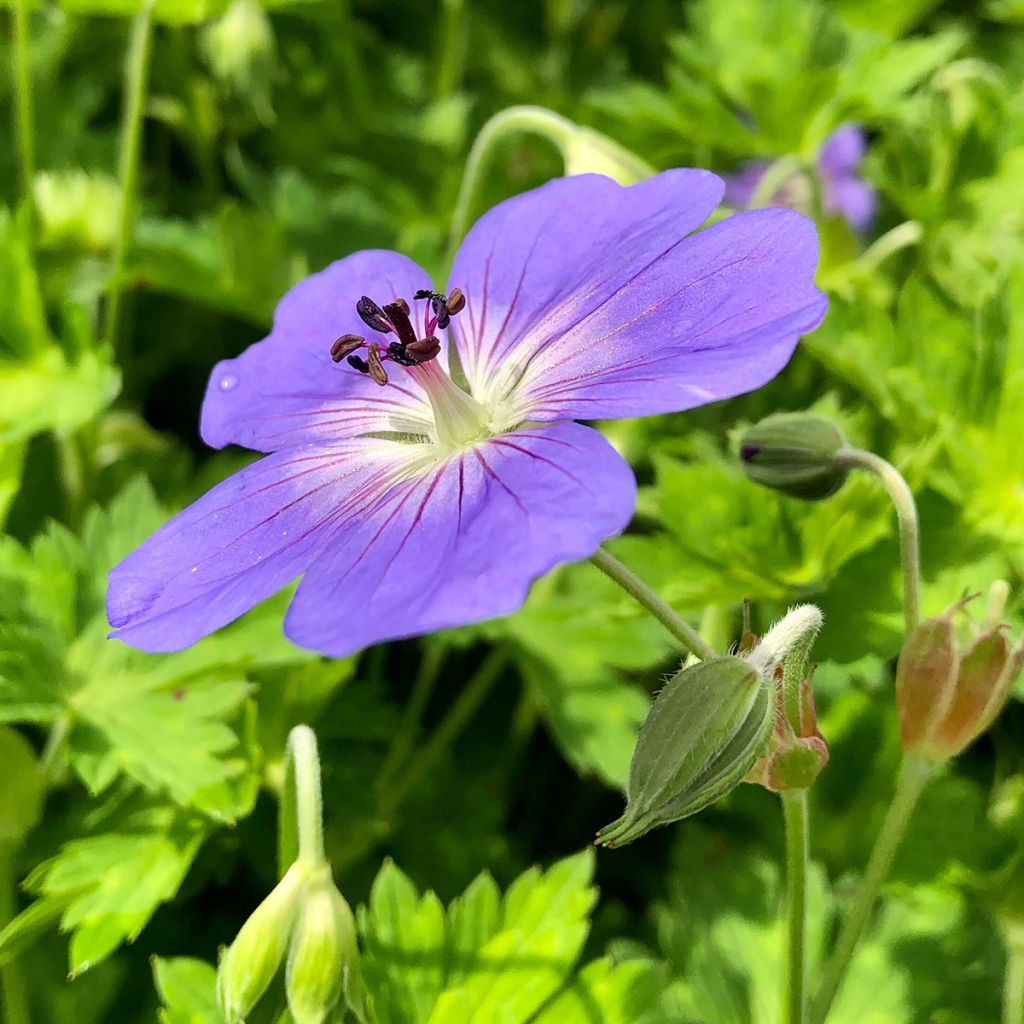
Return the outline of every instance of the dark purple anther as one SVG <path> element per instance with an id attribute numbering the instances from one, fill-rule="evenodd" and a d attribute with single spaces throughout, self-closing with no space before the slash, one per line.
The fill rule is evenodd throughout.
<path id="1" fill-rule="evenodd" d="M 398 336 L 403 347 L 417 341 L 416 334 L 409 319 L 408 306 L 404 301 L 399 299 L 385 305 L 384 311 Z"/>
<path id="2" fill-rule="evenodd" d="M 366 296 L 361 296 L 356 305 L 356 311 L 365 324 L 372 329 L 381 333 L 391 333 L 392 325 L 388 320 L 383 310 L 373 300 Z"/>
<path id="3" fill-rule="evenodd" d="M 349 355 L 346 362 L 352 367 L 358 371 L 365 374 L 369 373 L 369 366 L 365 360 L 356 355 Z"/>

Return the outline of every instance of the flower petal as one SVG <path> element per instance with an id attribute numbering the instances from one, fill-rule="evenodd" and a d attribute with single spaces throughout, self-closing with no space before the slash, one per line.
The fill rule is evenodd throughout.
<path id="1" fill-rule="evenodd" d="M 823 198 L 823 206 L 827 212 L 842 216 L 856 232 L 863 233 L 869 229 L 874 218 L 876 195 L 873 187 L 854 175 L 847 175 L 834 178 L 825 182 Z"/>
<path id="2" fill-rule="evenodd" d="M 208 445 L 220 448 L 232 443 L 267 453 L 318 441 L 331 441 L 379 431 L 425 432 L 432 420 L 429 405 L 420 387 L 405 373 L 384 389 L 344 363 L 333 364 L 329 350 L 335 339 L 349 332 L 380 341 L 388 336 L 374 334 L 356 314 L 355 305 L 364 293 L 383 303 L 399 296 L 411 301 L 414 290 L 432 286 L 428 275 L 409 258 L 384 250 L 359 251 L 304 280 L 287 293 L 278 306 L 270 335 L 233 359 L 218 362 L 211 375 L 202 409 L 201 434 Z"/>
<path id="3" fill-rule="evenodd" d="M 846 123 L 835 129 L 823 143 L 818 156 L 818 169 L 823 179 L 828 180 L 832 177 L 849 174 L 858 168 L 866 152 L 866 139 L 864 131 L 860 126 L 852 123 Z"/>
<path id="4" fill-rule="evenodd" d="M 296 450 L 269 455 L 224 481 L 166 524 L 111 572 L 107 598 L 108 617 L 118 639 L 152 653 L 180 650 L 231 621 L 302 574 L 317 557 L 340 524 L 364 512 L 413 470 L 427 447 L 370 438 L 345 441 L 321 450 Z"/>
<path id="5" fill-rule="evenodd" d="M 631 275 L 605 287 L 603 302 L 562 320 L 560 333 L 550 333 L 547 323 L 531 327 L 488 384 L 504 400 L 510 419 L 532 420 L 613 418 L 679 411 L 752 390 L 774 377 L 789 360 L 799 336 L 816 327 L 828 303 L 812 282 L 817 260 L 817 234 L 812 222 L 790 210 L 768 209 L 737 214 L 657 254 Z"/>
<path id="6" fill-rule="evenodd" d="M 635 480 L 627 464 L 597 431 L 577 424 L 561 423 L 499 436 L 436 464 L 427 474 L 398 486 L 369 514 L 344 525 L 303 579 L 286 620 L 286 634 L 299 644 L 339 658 L 381 640 L 410 636 L 510 613 L 522 604 L 532 581 L 559 563 L 587 558 L 608 537 L 620 532 L 629 523 L 635 504 Z"/>
<path id="7" fill-rule="evenodd" d="M 475 397 L 486 397 L 490 381 L 511 358 L 518 365 L 546 343 L 596 309 L 623 284 L 703 223 L 720 201 L 724 185 L 719 178 L 705 170 L 672 170 L 627 188 L 597 174 L 558 179 L 501 204 L 484 215 L 469 232 L 454 261 L 449 284 L 464 291 L 468 303 L 451 328 Z"/>

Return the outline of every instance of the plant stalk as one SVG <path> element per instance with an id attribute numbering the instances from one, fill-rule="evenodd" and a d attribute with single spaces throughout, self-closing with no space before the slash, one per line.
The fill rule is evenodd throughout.
<path id="1" fill-rule="evenodd" d="M 806 935 L 807 929 L 807 878 L 809 858 L 809 825 L 808 798 L 806 789 L 781 793 L 785 825 L 787 878 L 786 888 L 787 943 L 786 956 L 786 979 L 783 1020 L 788 1024 L 806 1024 L 806 987 L 807 965 Z"/>
<path id="2" fill-rule="evenodd" d="M 692 626 L 688 624 L 661 598 L 625 565 L 601 547 L 589 560 L 646 609 L 689 651 L 701 660 L 713 659 L 718 655 Z"/>
<path id="3" fill-rule="evenodd" d="M 2 994 L 3 1021 L 7 1024 L 31 1024 L 31 1015 L 23 970 L 16 957 L 0 969 L 0 987 Z M 11 843 L 0 841 L 0 932 L 15 917 L 15 896 L 16 888 L 15 865 L 15 849 Z"/>
<path id="4" fill-rule="evenodd" d="M 154 0 L 145 0 L 133 22 L 126 63 L 125 94 L 121 129 L 118 173 L 121 194 L 117 228 L 114 244 L 110 280 L 108 286 L 104 342 L 111 347 L 116 347 L 123 292 L 126 257 L 134 227 L 135 202 L 138 183 L 143 121 L 148 82 L 152 37 L 152 15 Z"/>
<path id="5" fill-rule="evenodd" d="M 1002 1024 L 1024 1024 L 1024 942 L 1018 938 L 1007 940 L 1007 963 L 1004 981 L 1002 1019 Z"/>
<path id="6" fill-rule="evenodd" d="M 494 115 L 484 124 L 470 148 L 458 194 L 453 208 L 449 238 L 449 258 L 453 256 L 468 228 L 474 202 L 492 151 L 503 138 L 519 133 L 532 133 L 541 135 L 560 145 L 571 133 L 574 127 L 570 121 L 542 107 L 522 105 L 510 107 Z"/>
<path id="7" fill-rule="evenodd" d="M 279 820 L 279 867 L 281 876 L 296 859 L 311 868 L 317 868 L 326 863 L 323 837 L 321 775 L 316 736 L 308 726 L 300 725 L 292 728 L 288 738 Z"/>
<path id="8" fill-rule="evenodd" d="M 899 527 L 906 631 L 909 636 L 918 623 L 920 616 L 920 562 L 918 517 L 913 495 L 905 479 L 893 465 L 874 453 L 860 449 L 844 448 L 836 456 L 837 465 L 865 469 L 873 473 L 882 483 L 895 506 Z"/>
<path id="9" fill-rule="evenodd" d="M 414 758 L 399 780 L 382 794 L 380 802 L 381 815 L 386 819 L 390 819 L 417 782 L 434 764 L 443 751 L 449 747 L 477 711 L 505 667 L 508 658 L 503 650 L 495 649 L 490 652 L 461 692 L 430 739 Z"/>
<path id="10" fill-rule="evenodd" d="M 892 862 L 906 832 L 914 810 L 932 771 L 932 765 L 905 757 L 896 790 L 836 944 L 823 972 L 822 980 L 811 1007 L 810 1024 L 823 1024 L 849 968 L 854 951 L 868 922 L 883 883 L 889 872 Z"/>
<path id="11" fill-rule="evenodd" d="M 24 198 L 30 205 L 33 200 L 33 186 L 35 175 L 34 107 L 30 51 L 29 14 L 27 0 L 15 0 L 13 14 L 14 23 L 13 42 L 13 61 L 16 114 L 16 138 Z"/>

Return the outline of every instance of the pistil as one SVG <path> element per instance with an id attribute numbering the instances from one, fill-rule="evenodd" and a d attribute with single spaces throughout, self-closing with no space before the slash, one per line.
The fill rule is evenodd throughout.
<path id="1" fill-rule="evenodd" d="M 420 383 L 427 395 L 433 411 L 438 441 L 442 444 L 459 446 L 484 437 L 490 433 L 488 426 L 489 415 L 485 407 L 457 385 L 435 359 L 409 367 L 409 373 Z"/>

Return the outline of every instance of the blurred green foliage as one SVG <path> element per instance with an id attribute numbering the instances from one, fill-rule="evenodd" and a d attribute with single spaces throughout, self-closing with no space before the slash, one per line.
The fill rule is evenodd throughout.
<path id="1" fill-rule="evenodd" d="M 263 335 L 280 295 L 308 272 L 361 247 L 399 248 L 443 278 L 446 236 L 468 146 L 485 120 L 510 104 L 539 104 L 600 132 L 657 168 L 694 164 L 726 173 L 752 157 L 811 165 L 831 130 L 851 120 L 868 128 L 866 175 L 881 197 L 874 229 L 862 240 L 839 220 L 819 218 L 829 316 L 780 377 L 762 392 L 683 415 L 603 425 L 643 484 L 634 528 L 609 546 L 682 614 L 735 642 L 746 598 L 758 631 L 798 600 L 820 604 L 827 624 L 816 648 L 818 709 L 833 760 L 813 790 L 812 950 L 825 954 L 892 791 L 898 759 L 891 672 L 901 635 L 897 541 L 891 508 L 873 479 L 855 477 L 830 501 L 806 506 L 748 483 L 734 458 L 735 437 L 767 412 L 813 408 L 898 465 L 914 488 L 922 514 L 925 612 L 932 612 L 1002 576 L 1021 589 L 1024 546 L 1024 14 L 1012 0 L 971 5 L 935 0 L 706 0 L 372 3 L 367 0 L 155 0 L 137 219 L 124 260 L 125 315 L 113 346 L 99 340 L 124 197 L 117 170 L 124 55 L 142 0 L 5 1 L 0 102 L 11 144 L 0 148 L 0 680 L 0 927 L 0 980 L 11 1022 L 216 1024 L 213 978 L 217 953 L 275 881 L 274 818 L 284 738 L 298 721 L 315 726 L 323 747 L 328 855 L 360 922 L 365 974 L 380 1022 L 771 1024 L 780 1015 L 779 818 L 772 795 L 746 786 L 706 814 L 621 851 L 578 854 L 597 826 L 616 817 L 638 724 L 678 655 L 663 630 L 589 564 L 562 568 L 536 584 L 524 609 L 509 618 L 327 663 L 282 638 L 280 597 L 182 654 L 149 657 L 105 639 L 105 572 L 171 514 L 247 458 L 201 449 L 197 416 L 209 368 Z M 1000 1018 L 1002 883 L 1022 854 L 1024 715 L 1015 701 L 990 733 L 928 788 L 873 929 L 833 1010 L 837 1024 L 991 1024 Z M 502 142 L 473 212 L 563 171 L 556 149 L 526 136 Z M 16 82 L 23 71 L 32 85 L 34 178 L 26 191 L 19 161 Z M 284 996 L 275 993 L 251 1020 L 279 1020 Z M 22 63 L 14 27 L 20 10 L 31 43 Z"/>

